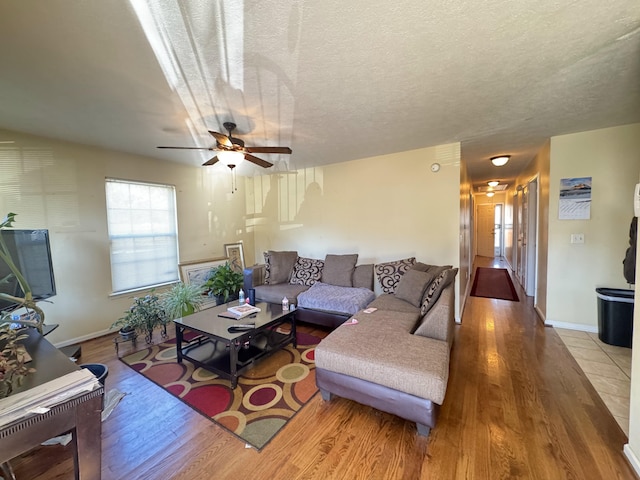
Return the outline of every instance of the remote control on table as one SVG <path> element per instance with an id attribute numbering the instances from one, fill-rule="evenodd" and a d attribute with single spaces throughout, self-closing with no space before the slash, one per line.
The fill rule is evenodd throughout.
<path id="1" fill-rule="evenodd" d="M 228 326 L 228 331 L 231 332 L 235 332 L 252 330 L 255 328 L 255 324 L 236 324 L 238 325 L 233 325 L 229 327 Z"/>

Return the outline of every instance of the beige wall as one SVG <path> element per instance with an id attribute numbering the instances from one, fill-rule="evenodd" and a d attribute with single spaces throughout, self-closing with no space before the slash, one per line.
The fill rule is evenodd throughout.
<path id="1" fill-rule="evenodd" d="M 473 188 L 467 173 L 466 162 L 461 161 L 460 176 L 460 201 L 459 248 L 459 263 L 460 267 L 458 277 L 460 284 L 459 306 L 460 312 L 460 320 L 463 316 L 462 310 L 470 287 L 470 278 L 472 273 L 473 253 L 473 227 L 472 223 L 473 213 L 472 214 L 473 203 L 472 192 Z"/>
<path id="2" fill-rule="evenodd" d="M 248 184 L 253 182 L 254 200 L 249 218 L 255 228 L 255 255 L 259 260 L 265 250 L 296 250 L 301 256 L 324 258 L 327 253 L 359 253 L 359 263 L 379 263 L 413 256 L 425 263 L 459 265 L 460 175 L 460 144 L 450 144 L 302 170 L 292 174 L 276 174 L 247 180 Z M 442 164 L 439 172 L 433 173 L 429 167 L 436 162 Z"/>
<path id="3" fill-rule="evenodd" d="M 176 186 L 180 257 L 181 261 L 222 256 L 224 252 L 223 244 L 243 240 L 247 262 L 253 263 L 253 235 L 245 232 L 245 198 L 242 180 L 236 194 L 230 194 L 230 176 L 227 172 L 183 165 L 0 130 L 0 138 L 16 142 L 0 145 L 0 216 L 11 211 L 17 213 L 16 228 L 49 228 L 57 292 L 51 304 L 43 303 L 47 323 L 57 323 L 61 326 L 48 337 L 52 342 L 60 344 L 87 338 L 104 331 L 128 308 L 132 297 L 110 297 L 111 282 L 105 199 L 105 177 L 171 184 Z"/>
<path id="4" fill-rule="evenodd" d="M 547 302 L 548 253 L 549 245 L 548 239 L 549 227 L 549 193 L 550 171 L 550 141 L 547 141 L 527 167 L 517 178 L 514 187 L 527 184 L 537 178 L 538 190 L 538 197 L 537 242 L 537 268 L 536 277 L 537 287 L 534 306 L 543 320 L 546 318 Z M 512 217 L 516 219 L 515 211 Z"/>
<path id="5" fill-rule="evenodd" d="M 629 227 L 633 214 L 632 195 L 640 170 L 640 124 L 629 125 L 555 137 L 551 138 L 549 201 L 549 230 L 548 283 L 547 322 L 553 325 L 597 331 L 597 300 L 595 288 L 601 286 L 627 288 L 622 271 L 622 263 L 629 239 Z M 591 219 L 587 220 L 558 220 L 560 178 L 592 177 Z M 572 245 L 569 238 L 572 233 L 584 233 L 585 241 L 584 245 Z"/>

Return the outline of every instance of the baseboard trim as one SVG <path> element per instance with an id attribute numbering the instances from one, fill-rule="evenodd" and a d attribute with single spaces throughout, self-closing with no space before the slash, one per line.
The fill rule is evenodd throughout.
<path id="1" fill-rule="evenodd" d="M 552 320 L 545 320 L 545 326 L 551 326 L 557 328 L 561 328 L 571 330 L 575 330 L 587 332 L 592 333 L 598 333 L 598 327 L 593 325 L 581 324 L 566 322 L 560 322 Z"/>
<path id="2" fill-rule="evenodd" d="M 71 339 L 56 343 L 53 344 L 57 348 L 65 347 L 66 346 L 73 345 L 89 340 L 107 335 L 114 332 L 110 329 L 106 329 L 100 331 L 89 334 Z"/>
<path id="3" fill-rule="evenodd" d="M 625 444 L 623 448 L 623 452 L 634 470 L 640 477 L 640 461 L 631 448 L 629 444 Z"/>

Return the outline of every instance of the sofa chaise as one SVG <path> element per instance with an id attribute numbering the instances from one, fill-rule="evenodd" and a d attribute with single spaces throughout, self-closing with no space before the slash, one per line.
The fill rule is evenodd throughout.
<path id="1" fill-rule="evenodd" d="M 438 412 L 444 400 L 448 380 L 450 351 L 453 342 L 455 301 L 455 277 L 457 269 L 437 266 L 438 271 L 426 266 L 430 273 L 412 269 L 403 274 L 395 289 L 389 289 L 369 305 L 368 309 L 360 311 L 322 340 L 315 350 L 316 381 L 323 398 L 328 401 L 334 395 L 349 399 L 401 417 L 416 423 L 418 434 L 427 436 L 436 423 Z"/>

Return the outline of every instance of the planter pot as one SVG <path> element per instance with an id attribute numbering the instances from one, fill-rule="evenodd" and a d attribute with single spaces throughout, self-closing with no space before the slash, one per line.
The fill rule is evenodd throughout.
<path id="1" fill-rule="evenodd" d="M 124 327 L 119 330 L 119 333 L 123 340 L 129 340 L 136 336 L 136 332 L 134 328 L 132 327 Z"/>
<path id="2" fill-rule="evenodd" d="M 216 306 L 221 305 L 225 303 L 231 302 L 238 299 L 239 298 L 237 294 L 236 295 L 232 295 L 225 301 L 223 296 L 221 295 L 214 296 L 214 297 L 216 301 Z"/>

